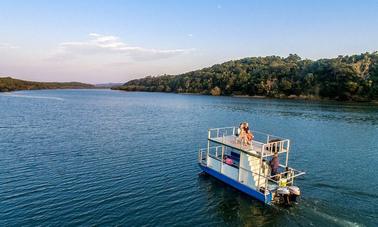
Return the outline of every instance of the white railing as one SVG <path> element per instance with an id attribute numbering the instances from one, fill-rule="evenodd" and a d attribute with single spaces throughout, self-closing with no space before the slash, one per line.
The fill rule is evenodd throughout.
<path id="1" fill-rule="evenodd" d="M 262 132 L 258 131 L 251 131 L 254 136 L 253 143 L 261 145 L 261 149 L 260 154 L 264 154 L 265 157 L 273 155 L 275 152 L 280 153 L 288 152 L 290 147 L 290 140 L 285 138 Z M 213 128 L 209 129 L 208 134 L 208 139 L 216 139 L 223 138 L 219 141 L 225 142 L 224 137 L 235 136 L 236 139 L 236 133 L 239 127 L 225 127 L 221 128 Z M 240 145 L 240 149 L 243 150 L 241 145 L 243 141 L 239 141 Z"/>
<path id="2" fill-rule="evenodd" d="M 263 180 L 257 184 L 256 188 L 260 188 L 260 187 L 265 185 L 265 189 L 266 189 L 267 185 L 269 180 L 270 182 L 270 176 L 264 175 L 260 173 L 251 171 L 250 169 L 247 169 L 238 165 L 233 164 L 233 165 L 228 164 L 222 159 L 222 155 L 220 154 L 222 151 L 222 146 L 212 146 L 214 147 L 209 147 L 209 152 L 207 152 L 207 148 L 200 148 L 199 151 L 198 155 L 199 159 L 199 163 L 205 166 L 207 166 L 207 158 L 211 158 L 223 164 L 221 165 L 229 165 L 237 169 L 238 169 L 238 174 L 239 176 L 241 170 L 247 173 L 247 174 L 251 174 L 252 178 L 254 178 L 254 176 L 259 176 L 259 180 L 261 177 Z M 245 184 L 246 186 L 250 187 L 249 185 Z M 217 170 L 217 171 L 221 173 L 221 172 Z"/>
<path id="3" fill-rule="evenodd" d="M 224 136 L 228 136 L 235 135 L 239 127 L 235 127 L 233 126 L 231 127 L 214 128 L 210 128 L 209 131 L 209 138 L 218 138 Z M 254 130 L 253 131 L 251 130 L 254 135 L 260 135 L 265 138 L 263 139 L 265 140 L 258 139 L 260 140 L 267 143 L 271 140 L 277 139 L 278 140 L 286 140 L 285 138 L 277 136 L 263 132 L 258 131 Z"/>
<path id="4" fill-rule="evenodd" d="M 207 150 L 206 148 L 202 148 L 202 150 L 200 147 L 198 154 L 198 162 L 203 165 L 206 165 L 207 155 Z"/>
<path id="5" fill-rule="evenodd" d="M 213 146 L 215 147 L 210 147 L 210 150 L 213 150 L 208 153 L 209 156 L 208 157 L 206 156 L 207 152 L 207 149 L 205 148 L 200 148 L 198 152 L 198 162 L 206 166 L 207 164 L 207 158 L 209 157 L 214 159 L 220 162 L 225 165 L 229 165 L 231 164 L 227 164 L 226 161 L 219 157 L 220 156 L 219 152 L 221 152 L 221 150 L 222 146 Z M 265 179 L 265 180 L 269 180 L 269 176 L 263 175 L 259 173 L 252 172 L 252 171 L 243 167 L 233 164 L 231 165 L 232 167 L 239 169 L 239 171 L 242 170 L 252 174 L 252 176 L 254 175 L 259 176 Z"/>
<path id="6" fill-rule="evenodd" d="M 294 185 L 294 179 L 300 176 L 305 174 L 305 172 L 300 171 L 293 168 L 289 168 L 289 170 L 282 172 L 272 176 L 270 174 L 268 175 L 262 174 L 258 172 L 254 172 L 241 166 L 240 165 L 230 165 L 238 170 L 238 175 L 240 175 L 240 171 L 243 171 L 249 174 L 253 177 L 255 176 L 259 176 L 257 184 L 256 189 L 260 190 L 261 187 L 264 187 L 265 190 L 269 190 L 268 187 L 269 186 L 268 181 L 279 186 L 279 180 L 277 180 L 278 176 L 285 176 L 288 185 Z M 212 158 L 218 161 L 224 165 L 229 165 L 223 159 L 222 150 L 222 146 L 214 146 L 209 148 L 209 153 L 207 148 L 199 149 L 198 156 L 198 160 L 201 165 L 207 166 L 207 161 L 208 157 Z M 238 181 L 249 187 L 251 186 L 240 181 Z M 287 168 L 283 165 L 280 165 L 281 168 Z M 222 167 L 218 170 L 216 170 L 221 173 Z M 259 179 L 262 178 L 262 181 Z"/>
<path id="7" fill-rule="evenodd" d="M 230 136 L 235 135 L 237 128 L 235 127 L 226 127 L 222 128 L 215 128 L 209 129 L 209 138 L 217 138 L 226 136 Z"/>
<path id="8" fill-rule="evenodd" d="M 287 179 L 287 183 L 292 184 L 293 184 L 295 178 L 299 177 L 300 176 L 305 174 L 305 172 L 297 170 L 293 168 L 289 168 L 289 170 L 282 172 L 279 173 L 275 175 L 269 177 L 269 181 L 275 182 L 275 183 L 279 184 L 279 181 L 275 180 L 280 176 L 287 176 L 286 179 Z M 280 167 L 285 168 L 285 166 L 281 165 L 280 166 Z"/>
<path id="9" fill-rule="evenodd" d="M 284 153 L 289 151 L 290 143 L 291 142 L 287 139 L 283 140 L 282 140 L 266 143 L 264 144 L 262 149 L 264 152 L 265 153 L 264 157 L 270 156 L 274 154 L 275 153 Z"/>

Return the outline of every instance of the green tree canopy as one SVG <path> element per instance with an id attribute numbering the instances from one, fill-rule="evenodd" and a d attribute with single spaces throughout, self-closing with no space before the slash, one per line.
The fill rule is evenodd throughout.
<path id="1" fill-rule="evenodd" d="M 214 65 L 210 67 L 178 75 L 165 75 L 153 77 L 149 76 L 144 78 L 130 81 L 115 89 L 119 89 L 129 91 L 155 91 L 197 93 L 218 95 L 261 95 L 271 97 L 294 96 L 301 96 L 325 98 L 340 100 L 367 100 L 378 99 L 378 52 L 372 53 L 364 53 L 359 55 L 345 56 L 341 56 L 331 59 L 321 59 L 314 61 L 306 59 L 301 59 L 297 54 L 291 54 L 285 58 L 276 56 L 260 57 L 250 57 Z"/>

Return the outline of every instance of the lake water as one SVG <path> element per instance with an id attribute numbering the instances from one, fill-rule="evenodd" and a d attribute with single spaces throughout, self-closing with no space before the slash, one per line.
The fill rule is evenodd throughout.
<path id="1" fill-rule="evenodd" d="M 0 226 L 79 225 L 168 226 L 172 225 L 189 226 L 241 225 L 250 226 L 262 225 L 319 226 L 378 226 L 378 106 L 360 104 L 218 97 L 157 93 L 134 93 L 105 90 L 40 90 L 0 94 Z M 201 176 L 197 161 L 197 148 L 206 145 L 208 128 L 237 125 L 242 121 L 250 122 L 252 129 L 290 138 L 292 142 L 290 165 L 308 173 L 297 182 L 303 193 L 301 204 L 288 209 L 268 207 L 224 184 L 208 176 Z"/>

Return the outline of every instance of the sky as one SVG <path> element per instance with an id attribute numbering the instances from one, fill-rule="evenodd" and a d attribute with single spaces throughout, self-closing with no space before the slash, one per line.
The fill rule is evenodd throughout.
<path id="1" fill-rule="evenodd" d="M 231 0 L 227 1 L 217 0 L 142 0 L 128 1 L 104 0 L 100 1 L 90 0 L 39 1 L 34 0 L 0 0 L 0 76 L 10 76 L 21 79 L 40 81 L 76 81 L 92 83 L 122 82 L 151 75 L 177 74 L 199 69 L 230 60 L 239 59 L 244 57 L 277 55 L 285 57 L 291 53 L 297 54 L 303 58 L 313 59 L 326 58 L 377 51 L 378 47 L 378 1 L 295 0 Z"/>

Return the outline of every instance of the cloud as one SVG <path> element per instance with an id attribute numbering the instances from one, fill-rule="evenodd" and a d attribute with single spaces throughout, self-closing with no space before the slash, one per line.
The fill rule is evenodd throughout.
<path id="1" fill-rule="evenodd" d="M 53 59 L 68 59 L 73 57 L 90 55 L 107 54 L 120 54 L 129 57 L 134 60 L 137 61 L 155 60 L 177 56 L 186 53 L 193 51 L 193 49 L 155 49 L 129 45 L 121 41 L 119 37 L 94 33 L 89 33 L 89 40 L 81 42 L 64 42 L 59 45 L 58 52 L 54 55 Z"/>
<path id="2" fill-rule="evenodd" d="M 0 49 L 18 49 L 19 47 L 20 46 L 16 46 L 8 43 L 0 43 Z"/>

